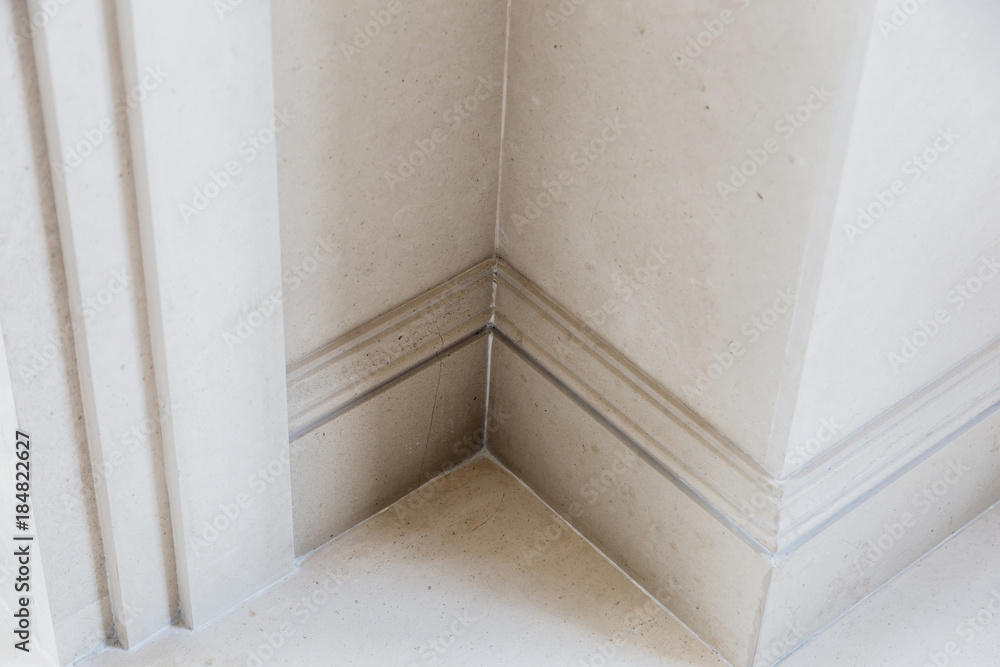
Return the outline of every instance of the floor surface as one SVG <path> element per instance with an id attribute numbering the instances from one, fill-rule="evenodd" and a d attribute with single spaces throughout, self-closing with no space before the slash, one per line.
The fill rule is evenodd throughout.
<path id="1" fill-rule="evenodd" d="M 865 667 L 1000 667 L 1000 505 L 996 505 L 940 547 L 926 556 L 780 663 L 780 667 L 821 667 L 837 665 Z"/>
<path id="2" fill-rule="evenodd" d="M 80 661 L 85 667 L 195 665 L 231 666 L 326 665 L 374 666 L 583 665 L 619 664 L 640 667 L 712 667 L 726 664 L 566 525 L 516 479 L 488 459 L 481 458 L 427 485 L 310 555 L 297 573 L 197 635 L 175 627 L 130 654 L 112 648 Z"/>
<path id="3" fill-rule="evenodd" d="M 709 667 L 727 664 L 567 526 L 523 485 L 488 458 L 480 458 L 422 488 L 310 555 L 293 575 L 197 635 L 174 627 L 132 653 L 110 648 L 79 662 L 86 667 L 202 665 L 261 667 L 265 665 L 493 666 L 562 666 Z M 780 667 L 1000 667 L 1000 509 L 996 507 L 782 662 Z"/>

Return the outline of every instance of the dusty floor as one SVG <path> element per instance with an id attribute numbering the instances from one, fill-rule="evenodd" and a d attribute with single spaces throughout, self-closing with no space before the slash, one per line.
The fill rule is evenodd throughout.
<path id="1" fill-rule="evenodd" d="M 78 663 L 85 666 L 272 665 L 486 666 L 492 665 L 709 667 L 726 664 L 566 525 L 518 481 L 489 459 L 481 458 L 425 486 L 309 556 L 295 574 L 197 635 L 174 627 L 131 654 L 111 648 Z M 1000 577 L 1000 508 L 996 507 L 783 662 L 781 667 L 925 667 L 994 667 L 1000 664 L 1000 612 Z"/>
<path id="2" fill-rule="evenodd" d="M 417 490 L 392 507 L 313 553 L 292 576 L 197 635 L 174 628 L 130 654 L 112 648 L 80 662 L 88 667 L 128 665 L 296 665 L 418 665 L 543 665 L 720 666 L 726 663 L 648 597 L 509 474 L 487 459 L 479 459 Z"/>

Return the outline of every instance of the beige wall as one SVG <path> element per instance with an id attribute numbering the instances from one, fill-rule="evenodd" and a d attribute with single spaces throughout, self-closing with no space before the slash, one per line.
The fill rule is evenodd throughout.
<path id="1" fill-rule="evenodd" d="M 296 554 L 305 554 L 373 515 L 422 484 L 457 465 L 480 448 L 485 438 L 483 412 L 486 401 L 487 336 L 480 335 L 358 402 L 354 406 L 290 443 Z"/>
<path id="2" fill-rule="evenodd" d="M 511 2 L 508 99 L 503 110 L 507 4 L 501 0 L 349 0 L 271 2 L 286 362 L 299 361 L 496 252 L 760 464 L 730 466 L 755 481 L 801 466 L 795 447 L 828 423 L 838 424 L 827 447 L 998 337 L 998 278 L 958 307 L 955 287 L 989 272 L 998 240 L 994 126 L 1000 97 L 989 84 L 1000 58 L 987 30 L 999 12 L 984 0 L 961 6 L 928 5 L 886 36 L 869 27 L 892 12 L 892 1 L 765 3 L 755 0 Z M 3 145 L 9 147 L 0 200 L 0 285 L 0 312 L 21 423 L 44 448 L 38 458 L 37 511 L 56 630 L 64 660 L 92 647 L 110 632 L 104 562 L 96 518 L 71 335 L 67 297 L 29 42 L 5 63 Z M 373 513 L 482 445 L 489 353 L 484 336 L 425 360 L 390 354 L 394 376 L 294 442 L 290 461 L 297 553 L 305 553 Z M 591 524 L 596 540 L 630 571 L 656 581 L 679 529 L 701 542 L 704 526 L 725 528 L 714 548 L 747 564 L 756 580 L 736 610 L 715 590 L 713 624 L 738 623 L 741 637 L 713 637 L 732 657 L 753 651 L 765 551 L 750 539 L 739 542 L 727 515 L 717 527 L 703 510 L 717 510 L 636 459 L 637 471 L 621 484 L 622 498 Z M 589 429 L 590 454 L 620 447 L 502 342 L 496 349 L 492 402 L 516 418 L 496 429 L 494 450 L 548 498 L 554 494 L 531 465 L 568 466 L 558 428 Z M 618 511 L 632 511 L 637 491 L 666 495 L 679 510 L 658 516 L 653 531 L 616 523 Z M 905 184 L 889 212 L 862 234 L 844 228 L 896 177 Z M 958 137 L 934 166 L 911 180 L 905 162 L 950 127 Z M 896 369 L 887 355 L 941 310 L 934 337 Z M 696 582 L 674 605 L 703 604 L 715 581 Z M 392 350 L 408 331 L 385 327 L 371 336 Z M 443 323 L 435 298 L 419 305 Z M 767 519 L 742 506 L 749 519 Z"/>
<path id="3" fill-rule="evenodd" d="M 277 139 L 287 360 L 292 362 L 492 255 L 494 243 L 507 2 L 499 0 L 437 0 L 417 3 L 409 0 L 294 1 L 272 3 L 276 107 L 292 116 Z"/>
<path id="4" fill-rule="evenodd" d="M 507 2 L 492 0 L 414 2 L 410 0 L 297 1 L 272 3 L 276 109 L 289 115 L 287 126 L 277 136 L 286 356 L 290 365 L 362 326 L 370 337 L 373 320 L 494 255 Z M 292 487 L 297 554 L 314 549 L 428 480 L 423 474 L 457 463 L 483 444 L 470 436 L 483 424 L 487 359 L 485 338 L 452 352 L 418 371 L 409 372 L 421 359 L 407 354 L 411 331 L 394 332 L 384 370 L 389 376 L 407 375 L 292 441 Z M 448 320 L 445 303 L 424 300 L 425 315 L 436 322 Z M 314 390 L 319 401 L 342 388 L 333 381 Z M 467 439 L 459 453 L 447 448 Z M 485 298 L 475 310 L 489 308 L 488 293 Z"/>
<path id="5" fill-rule="evenodd" d="M 499 254 L 762 464 L 766 461 L 776 398 L 788 375 L 792 313 L 814 217 L 828 226 L 830 211 L 822 209 L 836 185 L 828 166 L 838 158 L 837 139 L 852 105 L 853 69 L 868 33 L 865 13 L 850 3 L 664 2 L 657 1 L 564 3 L 513 1 Z M 733 171 L 745 163 L 750 176 L 739 188 L 726 189 Z M 784 118 L 809 102 L 802 122 Z M 576 8 L 565 16 L 556 7 Z M 706 43 L 695 49 L 688 40 Z"/>

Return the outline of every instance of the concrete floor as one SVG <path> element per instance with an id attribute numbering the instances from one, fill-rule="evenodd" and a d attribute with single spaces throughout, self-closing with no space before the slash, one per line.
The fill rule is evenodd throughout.
<path id="1" fill-rule="evenodd" d="M 1000 504 L 994 506 L 946 542 L 846 614 L 781 663 L 780 667 L 821 667 L 836 665 L 874 667 L 1000 667 Z"/>
<path id="2" fill-rule="evenodd" d="M 198 634 L 174 627 L 130 654 L 112 648 L 79 661 L 82 666 L 265 665 L 462 665 L 606 665 L 707 667 L 727 664 L 567 526 L 525 487 L 488 458 L 480 458 L 414 492 L 385 511 L 312 553 L 294 574 Z M 864 666 L 869 667 L 983 667 L 1000 665 L 1000 619 L 987 610 L 995 588 L 1000 610 L 1000 509 L 995 508 L 783 662 L 782 667 Z M 986 609 L 974 626 L 958 626 Z"/>
<path id="3" fill-rule="evenodd" d="M 80 661 L 84 666 L 248 665 L 371 665 L 386 666 L 563 665 L 602 664 L 602 648 L 615 663 L 640 667 L 708 667 L 726 664 L 565 524 L 517 480 L 488 459 L 481 458 L 415 491 L 383 512 L 309 555 L 296 573 L 197 635 L 175 627 L 130 654 L 112 648 Z"/>

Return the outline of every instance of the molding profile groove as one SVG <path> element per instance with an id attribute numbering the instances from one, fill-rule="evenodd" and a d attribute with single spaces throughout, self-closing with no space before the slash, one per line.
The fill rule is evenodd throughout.
<path id="1" fill-rule="evenodd" d="M 588 330 L 586 326 L 509 265 L 499 259 L 496 328 L 510 344 L 535 362 L 594 412 L 611 423 L 649 456 L 663 465 L 672 481 L 696 492 L 694 497 L 716 516 L 725 516 L 751 546 L 778 555 L 790 552 L 927 457 L 1000 404 L 1000 341 L 995 341 L 786 478 L 773 477 L 684 404 Z"/>
<path id="2" fill-rule="evenodd" d="M 330 470 L 356 477 L 375 469 L 364 465 L 343 466 L 344 450 L 383 464 L 400 443 L 371 427 L 386 424 L 393 432 L 411 432 L 374 400 L 340 422 L 340 435 L 316 429 L 381 393 L 385 398 L 395 382 L 467 345 L 468 356 L 398 392 L 423 392 L 405 411 L 428 424 L 423 445 L 391 462 L 410 476 L 395 485 L 364 481 L 374 503 L 392 503 L 445 459 L 446 438 L 469 433 L 477 450 L 491 429 L 490 412 L 499 398 L 527 396 L 510 387 L 538 390 L 513 409 L 508 432 L 521 416 L 544 413 L 544 402 L 559 394 L 563 422 L 591 430 L 520 430 L 509 448 L 536 455 L 546 443 L 598 444 L 642 462 L 620 488 L 634 494 L 604 497 L 601 509 L 614 509 L 588 525 L 600 547 L 651 592 L 657 575 L 674 575 L 699 585 L 675 588 L 676 617 L 720 647 L 734 664 L 751 665 L 801 616 L 811 624 L 799 641 L 855 603 L 967 520 L 977 502 L 997 499 L 1000 462 L 993 439 L 974 435 L 985 425 L 1000 433 L 1000 339 L 994 341 L 789 473 L 780 463 L 796 416 L 803 365 L 783 382 L 763 464 L 496 254 L 460 274 L 286 365 L 283 316 L 279 306 L 240 348 L 221 354 L 227 323 L 282 288 L 277 148 L 273 140 L 240 166 L 238 179 L 216 180 L 250 131 L 277 133 L 269 3 L 250 3 L 223 22 L 206 2 L 65 4 L 58 16 L 42 10 L 51 0 L 30 0 L 12 14 L 46 15 L 30 36 L 52 184 L 97 523 L 81 510 L 94 547 L 63 551 L 49 573 L 86 572 L 51 598 L 66 607 L 54 621 L 40 565 L 36 633 L 53 660 L 75 656 L 99 639 L 137 647 L 175 618 L 196 631 L 237 607 L 296 568 L 296 490 L 341 490 Z M 825 349 L 810 339 L 867 64 L 866 40 L 854 40 L 848 68 L 835 87 L 850 90 L 831 135 L 822 192 L 800 198 L 798 171 L 791 190 L 801 202 L 813 204 L 800 282 L 813 294 L 794 313 L 785 364 L 799 363 L 805 350 Z M 932 475 L 963 461 L 971 472 L 956 495 L 936 505 L 921 529 L 897 536 L 894 515 Z M 495 249 L 508 186 L 505 136 L 509 106 L 515 125 L 529 125 L 507 104 L 507 83 L 523 77 L 505 52 L 500 102 Z M 604 463 L 595 444 L 590 450 L 552 450 L 548 468 L 525 466 L 539 489 L 561 483 L 564 470 L 594 464 L 581 478 Z M 0 335 L 0 440 L 18 424 L 3 337 Z M 320 497 L 313 514 L 335 517 L 348 528 L 375 505 L 357 502 L 341 515 Z M 885 530 L 902 547 L 855 559 Z M 106 292 L 111 299 L 100 317 L 86 315 L 86 303 Z M 443 408 L 438 389 L 479 402 Z M 149 430 L 148 445 L 126 450 L 125 434 Z M 191 190 L 205 202 L 192 220 L 185 211 Z M 318 540 L 337 534 L 327 524 L 312 531 Z M 852 17 L 870 29 L 871 6 Z M 734 647 L 748 650 L 749 662 L 734 663 Z M 508 3 L 505 50 L 510 52 L 511 13 Z M 504 431 L 497 425 L 494 452 L 501 452 Z M 291 475 L 311 467 L 308 484 Z M 543 381 L 516 383 L 536 370 Z M 456 460 L 472 450 L 453 448 Z"/>
<path id="3" fill-rule="evenodd" d="M 147 639 L 171 620 L 177 603 L 173 546 L 161 536 L 170 529 L 160 430 L 150 415 L 159 415 L 154 384 L 148 373 L 152 365 L 143 270 L 140 254 L 126 123 L 113 106 L 124 87 L 117 37 L 108 32 L 106 23 L 114 18 L 114 4 L 103 8 L 72 6 L 33 39 L 64 269 L 66 277 L 75 350 L 111 608 L 117 642 L 127 649 Z M 101 149 L 70 165 L 78 140 L 97 125 L 110 129 Z M 145 420 L 152 422 L 146 447 L 126 448 L 122 435 Z M 104 292 L 110 296 L 104 308 L 95 307 L 93 299 Z M 81 72 L 79 62 L 92 64 Z M 64 647 L 64 656 L 74 652 Z"/>
<path id="4" fill-rule="evenodd" d="M 955 437 L 988 415 L 1000 405 L 1000 340 L 996 340 L 970 355 L 967 359 L 847 437 L 834 447 L 781 481 L 784 491 L 782 498 L 782 525 L 779 530 L 779 545 L 783 551 L 791 550 L 933 454 Z"/>
<path id="5" fill-rule="evenodd" d="M 1000 405 L 1000 341 L 995 341 L 784 479 L 769 474 L 682 402 L 641 371 L 504 261 L 499 259 L 496 327 L 506 340 L 570 391 L 594 413 L 601 415 L 649 457 L 661 464 L 671 478 L 716 516 L 723 516 L 752 547 L 777 555 L 790 552 L 939 449 L 952 437 Z"/>
<path id="6" fill-rule="evenodd" d="M 232 192 L 201 212 L 197 221 L 186 221 L 178 204 L 231 157 L 250 128 L 274 127 L 269 5 L 251 2 L 223 23 L 209 6 L 195 2 L 155 3 L 120 0 L 116 6 L 125 82 L 129 90 L 140 90 L 148 74 L 162 67 L 172 79 L 129 113 L 129 129 L 154 373 L 158 397 L 171 411 L 160 421 L 177 578 L 177 600 L 183 624 L 198 630 L 295 569 L 289 469 L 280 465 L 288 456 L 282 314 L 266 319 L 240 348 L 225 353 L 224 333 L 239 303 L 259 303 L 281 286 L 276 150 L 272 141 L 239 172 L 242 195 Z M 248 502 L 249 480 L 261 467 L 272 471 L 268 484 Z M 198 39 L 180 40 L 194 25 L 199 25 Z M 240 53 L 238 60 L 226 60 L 230 53 Z"/>
<path id="7" fill-rule="evenodd" d="M 773 551 L 778 506 L 774 501 L 763 504 L 766 511 L 752 512 L 751 498 L 776 498 L 777 490 L 762 467 L 729 442 L 710 425 L 585 327 L 582 323 L 505 262 L 498 261 L 498 275 L 496 328 L 514 348 L 535 362 L 590 409 L 611 424 L 685 492 L 723 521 L 751 546 L 763 552 Z"/>
<path id="8" fill-rule="evenodd" d="M 776 477 L 718 432 L 714 427 L 587 328 L 579 320 L 502 259 L 488 259 L 288 367 L 289 429 L 292 441 L 340 413 L 361 398 L 483 330 L 491 329 L 532 365 L 555 382 L 663 475 L 754 549 L 771 560 L 786 556 L 928 457 L 1000 405 L 1000 340 L 988 346 L 785 478 Z"/>
<path id="9" fill-rule="evenodd" d="M 483 330 L 492 317 L 495 261 L 489 258 L 437 287 L 392 310 L 287 367 L 289 426 L 290 440 L 295 440 L 364 396 Z"/>

